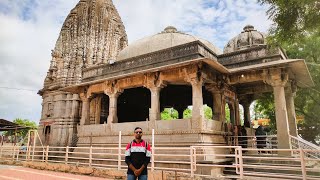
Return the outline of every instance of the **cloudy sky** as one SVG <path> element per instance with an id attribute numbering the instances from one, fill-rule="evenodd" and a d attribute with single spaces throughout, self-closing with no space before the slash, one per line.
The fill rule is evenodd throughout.
<path id="1" fill-rule="evenodd" d="M 44 79 L 49 66 L 51 49 L 53 49 L 59 34 L 61 26 L 69 12 L 76 4 L 79 0 L 0 0 L 0 114 L 0 118 L 11 120 L 18 118 L 29 119 L 39 123 L 42 98 L 36 92 L 42 88 Z M 260 6 L 255 0 L 145 0 L 113 0 L 115 5 L 118 10 L 126 28 L 129 40 L 129 43 L 146 36 L 161 32 L 166 26 L 171 25 L 177 27 L 179 31 L 183 31 L 206 39 L 222 49 L 229 39 L 240 33 L 243 27 L 248 24 L 254 25 L 259 31 L 266 32 L 271 23 L 265 14 L 267 7 Z"/>

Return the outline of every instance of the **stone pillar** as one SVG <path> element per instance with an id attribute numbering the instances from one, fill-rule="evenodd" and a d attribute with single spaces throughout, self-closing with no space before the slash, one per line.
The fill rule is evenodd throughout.
<path id="1" fill-rule="evenodd" d="M 72 105 L 72 94 L 67 94 L 66 105 L 65 116 L 63 117 L 67 118 L 70 118 L 71 117 Z"/>
<path id="2" fill-rule="evenodd" d="M 230 123 L 233 125 L 235 125 L 236 121 L 235 114 L 235 103 L 233 102 L 229 103 L 228 104 L 230 111 Z"/>
<path id="3" fill-rule="evenodd" d="M 96 102 L 95 115 L 95 124 L 100 124 L 101 112 L 101 103 L 102 97 L 100 96 L 96 98 Z"/>
<path id="4" fill-rule="evenodd" d="M 80 99 L 78 94 L 73 94 L 72 101 L 72 107 L 71 114 L 71 118 L 75 119 L 79 118 L 79 101 Z"/>
<path id="5" fill-rule="evenodd" d="M 90 111 L 89 113 L 90 109 L 90 99 L 85 96 L 81 96 L 82 104 L 82 117 L 81 115 L 80 125 L 86 125 L 90 123 Z"/>
<path id="6" fill-rule="evenodd" d="M 112 92 L 106 92 L 105 90 L 105 94 L 109 96 L 109 115 L 107 119 L 107 124 L 110 125 L 113 123 L 118 123 L 117 110 L 117 102 L 118 96 L 122 93 L 118 91 Z"/>
<path id="7" fill-rule="evenodd" d="M 292 137 L 293 136 L 297 137 L 298 135 L 297 129 L 296 118 L 295 108 L 294 101 L 295 92 L 294 90 L 293 92 L 291 87 L 288 87 L 287 91 L 286 89 L 286 97 L 285 95 L 286 100 L 287 112 L 288 117 L 289 133 Z"/>
<path id="8" fill-rule="evenodd" d="M 181 106 L 177 106 L 173 108 L 177 110 L 179 114 L 178 119 L 183 119 L 183 113 L 186 108 L 186 107 Z"/>
<path id="9" fill-rule="evenodd" d="M 203 104 L 202 85 L 202 80 L 200 80 L 197 78 L 192 78 L 190 81 L 190 82 L 192 86 L 192 100 L 193 104 L 192 113 L 192 129 L 202 129 L 203 121 L 204 117 Z"/>
<path id="10" fill-rule="evenodd" d="M 237 98 L 234 103 L 235 105 L 235 109 L 234 107 L 235 113 L 234 111 L 235 115 L 235 125 L 239 126 L 240 124 L 241 126 L 240 119 L 240 113 L 239 102 Z"/>
<path id="11" fill-rule="evenodd" d="M 282 74 L 282 73 L 281 69 L 273 69 L 269 71 L 269 75 L 265 81 L 273 87 L 274 95 L 275 111 L 277 128 L 278 148 L 281 149 L 289 149 L 291 148 L 291 144 L 289 136 L 289 128 L 287 111 L 285 95 L 284 87 L 287 82 L 288 78 L 287 74 Z M 288 153 L 282 153 L 278 152 L 284 155 L 288 155 Z"/>
<path id="12" fill-rule="evenodd" d="M 212 119 L 214 120 L 223 121 L 224 118 L 222 116 L 223 112 L 222 114 L 222 108 L 224 108 L 224 106 L 222 106 L 222 93 L 218 91 L 214 91 L 213 94 L 213 113 L 215 118 Z"/>
<path id="13" fill-rule="evenodd" d="M 249 128 L 250 128 L 250 121 L 251 123 L 250 116 L 250 103 L 246 102 L 242 104 L 244 111 L 244 127 Z"/>
<path id="14" fill-rule="evenodd" d="M 153 88 L 149 88 L 151 92 L 151 109 L 149 113 L 150 113 L 149 116 L 151 122 L 158 120 L 161 120 L 160 113 L 160 92 L 161 88 L 159 87 L 151 87 Z"/>
<path id="15" fill-rule="evenodd" d="M 56 118 L 60 118 L 64 117 L 65 109 L 65 105 L 66 105 L 65 103 L 66 95 L 62 93 L 60 94 L 55 95 L 54 100 L 55 101 L 54 104 L 54 117 Z"/>

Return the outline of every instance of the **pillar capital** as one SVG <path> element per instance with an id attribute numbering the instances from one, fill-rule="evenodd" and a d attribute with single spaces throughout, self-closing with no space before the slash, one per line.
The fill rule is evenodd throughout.
<path id="1" fill-rule="evenodd" d="M 149 73 L 145 74 L 144 87 L 145 87 L 151 90 L 151 91 L 153 90 L 157 91 L 162 88 L 166 86 L 166 84 L 160 77 L 160 72 L 152 72 L 154 73 Z"/>
<path id="2" fill-rule="evenodd" d="M 288 71 L 287 73 L 284 69 L 280 69 L 281 68 L 277 69 L 269 69 L 264 71 L 264 82 L 274 87 L 284 87 L 287 83 L 289 79 L 287 78 L 289 78 Z"/>
<path id="3" fill-rule="evenodd" d="M 225 89 L 225 85 L 222 83 L 211 83 L 213 84 L 206 85 L 205 88 L 209 91 L 214 94 L 222 94 Z"/>
<path id="4" fill-rule="evenodd" d="M 108 98 L 117 98 L 122 92 L 123 94 L 123 89 L 121 89 L 114 88 L 110 89 L 104 90 L 104 93 L 110 97 Z"/>

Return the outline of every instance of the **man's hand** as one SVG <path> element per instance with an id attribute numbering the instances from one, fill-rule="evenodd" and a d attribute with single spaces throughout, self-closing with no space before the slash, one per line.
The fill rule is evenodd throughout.
<path id="1" fill-rule="evenodd" d="M 134 172 L 135 176 L 137 176 L 137 177 L 141 175 L 142 172 L 145 167 L 146 166 L 142 165 L 141 168 L 135 171 Z"/>
<path id="2" fill-rule="evenodd" d="M 131 164 L 130 163 L 129 167 L 134 173 L 137 169 Z"/>

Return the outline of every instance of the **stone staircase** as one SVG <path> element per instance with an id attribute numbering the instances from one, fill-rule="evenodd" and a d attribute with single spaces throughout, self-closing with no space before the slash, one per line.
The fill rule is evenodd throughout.
<path id="1" fill-rule="evenodd" d="M 246 178 L 251 179 L 258 177 L 272 179 L 303 179 L 301 167 L 301 163 L 299 159 L 293 159 L 296 157 L 288 156 L 283 156 L 272 154 L 244 154 L 245 158 L 243 159 L 244 169 L 244 174 Z M 320 178 L 320 172 L 307 171 L 308 178 L 315 179 Z M 226 175 L 237 175 L 235 168 L 225 168 L 224 173 Z M 315 167 L 320 168 L 320 163 L 310 163 L 306 165 L 307 170 L 309 167 L 310 169 Z M 287 158 L 293 160 L 275 160 L 278 158 Z M 262 159 L 248 159 L 251 158 L 260 158 Z M 229 162 L 229 165 L 234 163 L 236 162 Z"/>

